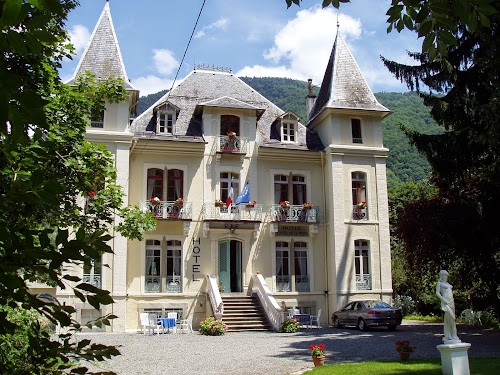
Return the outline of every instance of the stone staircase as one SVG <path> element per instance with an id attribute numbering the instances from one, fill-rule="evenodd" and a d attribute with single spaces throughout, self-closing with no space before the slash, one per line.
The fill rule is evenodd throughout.
<path id="1" fill-rule="evenodd" d="M 272 326 L 268 322 L 267 318 L 258 298 L 255 294 L 251 296 L 222 296 L 222 299 L 224 307 L 224 313 L 221 320 L 228 325 L 228 332 L 255 331 L 268 331 L 272 330 Z"/>

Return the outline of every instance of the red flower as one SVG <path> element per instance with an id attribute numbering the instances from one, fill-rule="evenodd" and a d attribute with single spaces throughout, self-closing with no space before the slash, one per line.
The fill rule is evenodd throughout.
<path id="1" fill-rule="evenodd" d="M 324 344 L 320 344 L 319 347 L 321 350 L 324 350 L 325 346 Z"/>
<path id="2" fill-rule="evenodd" d="M 90 196 L 94 196 L 97 195 L 93 192 L 88 192 L 88 195 Z"/>
<path id="3" fill-rule="evenodd" d="M 315 347 L 316 346 L 311 344 L 310 347 L 310 349 L 314 349 Z"/>

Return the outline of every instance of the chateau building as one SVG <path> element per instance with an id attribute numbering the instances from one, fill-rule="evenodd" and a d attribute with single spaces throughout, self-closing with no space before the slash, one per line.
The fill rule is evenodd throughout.
<path id="1" fill-rule="evenodd" d="M 87 69 L 102 80 L 114 75 L 124 80 L 128 96 L 123 103 L 107 103 L 103 117 L 90 121 L 86 136 L 89 141 L 105 144 L 114 157 L 118 183 L 125 191 L 125 203 L 154 214 L 158 223 L 155 231 L 144 233 L 144 241 L 129 241 L 115 233 L 111 243 L 114 253 L 70 270 L 87 281 L 110 291 L 115 303 L 99 312 L 75 299 L 67 290 L 52 290 L 59 300 L 76 306 L 78 319 L 84 323 L 104 312 L 118 315 L 110 329 L 115 332 L 138 330 L 140 313 L 177 311 L 182 318 L 194 313 L 193 326 L 204 318 L 221 312 L 214 311 L 214 295 L 245 296 L 253 292 L 256 284 L 267 286 L 276 304 L 260 300 L 266 311 L 284 306 L 315 315 L 322 309 L 321 323 L 326 325 L 332 312 L 354 299 L 381 299 L 391 303 L 391 268 L 386 171 L 387 150 L 383 145 L 381 120 L 391 112 L 378 102 L 368 86 L 341 35 L 337 33 L 318 96 L 314 97 L 311 90 L 306 100 L 308 119 L 301 119 L 293 112 L 285 112 L 227 70 L 198 66 L 157 102 L 131 122 L 138 98 L 138 91 L 128 79 L 113 25 L 107 2 L 70 84 Z"/>

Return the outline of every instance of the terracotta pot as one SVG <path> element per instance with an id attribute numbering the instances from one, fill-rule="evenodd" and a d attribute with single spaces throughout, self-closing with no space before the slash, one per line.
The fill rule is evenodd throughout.
<path id="1" fill-rule="evenodd" d="M 313 356 L 312 358 L 315 366 L 319 366 L 324 364 L 325 360 L 325 359 L 324 355 L 323 357 L 315 357 Z"/>
<path id="2" fill-rule="evenodd" d="M 403 360 L 409 360 L 410 356 L 411 353 L 409 352 L 402 352 L 398 353 L 400 354 L 400 359 Z"/>
<path id="3" fill-rule="evenodd" d="M 246 204 L 246 208 L 252 208 L 256 206 L 253 204 Z"/>
<path id="4" fill-rule="evenodd" d="M 174 205 L 177 206 L 183 206 L 183 202 L 175 202 Z"/>

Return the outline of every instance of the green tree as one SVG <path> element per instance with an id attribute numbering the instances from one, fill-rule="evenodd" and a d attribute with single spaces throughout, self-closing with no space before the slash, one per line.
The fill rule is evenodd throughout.
<path id="1" fill-rule="evenodd" d="M 101 360 L 120 353 L 116 348 L 91 343 L 88 339 L 75 343 L 70 337 L 82 327 L 70 317 L 75 311 L 73 307 L 63 306 L 31 294 L 28 287 L 30 282 L 39 281 L 63 288 L 72 287 L 77 298 L 97 308 L 113 302 L 109 292 L 81 282 L 79 278 L 63 274 L 63 269 L 66 265 L 83 263 L 112 251 L 107 243 L 111 238 L 107 233 L 107 227 L 120 215 L 124 223 L 118 227 L 126 236 L 140 238 L 141 230 L 152 229 L 156 223 L 150 215 L 142 214 L 135 208 L 122 207 L 122 191 L 115 183 L 115 173 L 111 156 L 103 146 L 91 144 L 85 141 L 85 131 L 93 112 L 101 110 L 101 99 L 106 98 L 111 102 L 124 100 L 125 92 L 122 81 L 114 79 L 96 83 L 90 74 L 82 78 L 74 88 L 61 83 L 57 73 L 61 60 L 71 52 L 63 26 L 67 15 L 78 3 L 72 0 L 2 0 L 0 4 L 0 25 L 2 32 L 0 39 L 0 111 L 0 307 L 0 359 L 0 374 L 35 374 L 68 371 L 75 373 L 87 373 L 86 367 L 74 368 L 74 364 L 81 360 Z M 53 340 L 48 332 L 34 327 L 23 331 L 22 320 L 12 318 L 8 308 L 33 311 L 68 332 Z M 14 356 L 7 353 L 21 330 L 26 337 L 32 367 L 28 370 L 19 363 L 26 353 Z M 97 321 L 97 325 L 107 324 L 115 316 L 108 315 Z M 88 195 L 97 188 L 97 194 Z"/>

